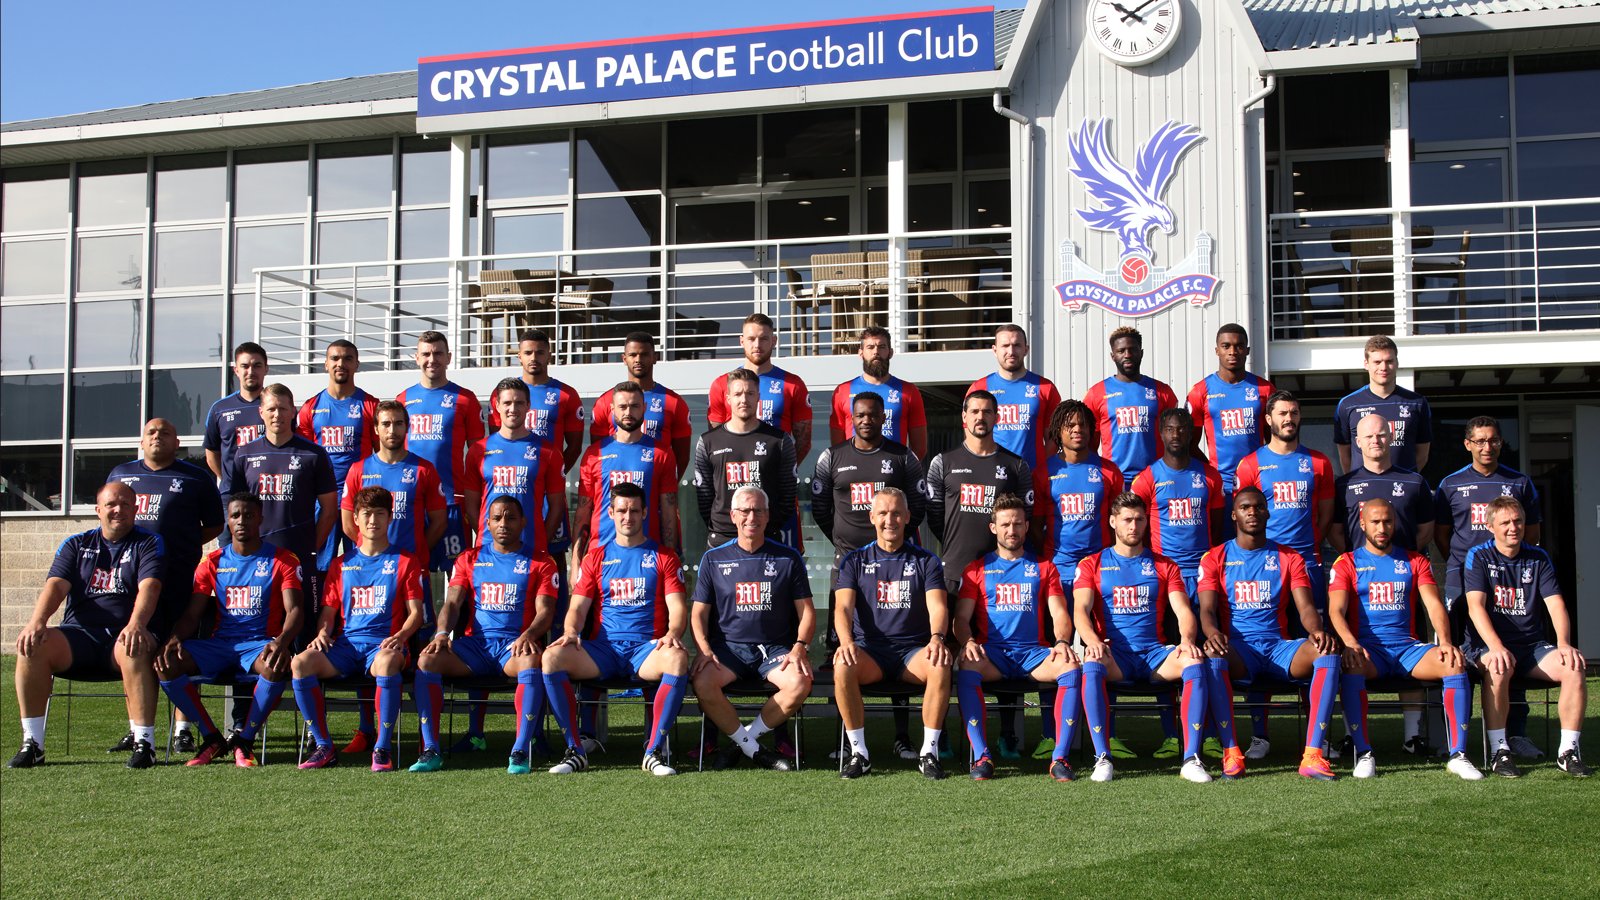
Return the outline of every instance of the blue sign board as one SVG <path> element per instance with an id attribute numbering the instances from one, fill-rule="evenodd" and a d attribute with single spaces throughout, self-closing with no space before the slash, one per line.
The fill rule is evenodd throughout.
<path id="1" fill-rule="evenodd" d="M 789 25 L 424 58 L 418 66 L 418 117 L 427 117 L 881 79 L 989 71 L 995 66 L 993 8 L 985 7 Z"/>

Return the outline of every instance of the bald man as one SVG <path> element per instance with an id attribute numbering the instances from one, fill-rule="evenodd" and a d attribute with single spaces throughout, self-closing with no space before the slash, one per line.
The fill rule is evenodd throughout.
<path id="1" fill-rule="evenodd" d="M 98 526 L 65 539 L 58 549 L 31 616 L 17 639 L 16 683 L 23 735 L 22 747 L 9 763 L 8 768 L 31 768 L 44 762 L 45 716 L 54 676 L 85 680 L 121 680 L 124 686 L 131 729 L 136 737 L 128 768 L 148 768 L 156 764 L 153 746 L 157 682 L 151 665 L 156 642 L 148 627 L 161 594 L 165 553 L 161 538 L 135 524 L 136 502 L 134 491 L 119 481 L 102 486 L 95 501 Z M 67 610 L 59 627 L 47 623 L 64 602 Z"/>

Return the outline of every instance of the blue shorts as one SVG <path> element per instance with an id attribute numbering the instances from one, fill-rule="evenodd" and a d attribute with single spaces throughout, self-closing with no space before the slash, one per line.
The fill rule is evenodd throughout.
<path id="1" fill-rule="evenodd" d="M 762 644 L 725 641 L 719 637 L 711 641 L 712 650 L 720 663 L 734 673 L 737 679 L 766 679 L 769 673 L 784 662 L 794 644 Z"/>
<path id="2" fill-rule="evenodd" d="M 1181 568 L 1180 572 L 1184 585 L 1185 592 L 1192 608 L 1198 609 L 1198 599 L 1197 592 L 1199 572 L 1197 568 Z"/>
<path id="3" fill-rule="evenodd" d="M 225 676 L 234 676 L 252 673 L 254 664 L 269 641 L 265 639 L 248 639 L 236 640 L 209 638 L 182 641 L 183 649 L 194 659 L 203 678 L 213 681 Z"/>
<path id="4" fill-rule="evenodd" d="M 598 637 L 584 640 L 582 646 L 599 668 L 599 678 L 609 680 L 636 676 L 646 660 L 657 647 L 655 639 L 635 640 L 612 640 L 607 638 Z"/>
<path id="5" fill-rule="evenodd" d="M 1010 646 L 999 643 L 984 644 L 986 654 L 1003 679 L 1013 680 L 1031 678 L 1031 673 L 1049 658 L 1053 648 L 1034 646 Z"/>
<path id="6" fill-rule="evenodd" d="M 68 680 L 113 681 L 120 679 L 119 670 L 114 658 L 114 647 L 121 628 L 89 626 L 65 622 L 56 627 L 68 642 L 72 658 L 70 667 L 57 675 Z"/>
<path id="7" fill-rule="evenodd" d="M 480 635 L 464 635 L 452 643 L 452 650 L 472 671 L 475 676 L 484 677 L 505 675 L 505 667 L 512 657 L 510 648 L 513 641 L 491 641 Z"/>
<path id="8" fill-rule="evenodd" d="M 466 548 L 465 530 L 460 505 L 450 503 L 446 508 L 446 527 L 439 541 L 430 550 L 429 570 L 448 572 L 453 568 L 455 558 Z"/>
<path id="9" fill-rule="evenodd" d="M 871 657 L 883 673 L 885 679 L 899 679 L 908 668 L 913 657 L 927 648 L 927 642 L 915 643 L 890 642 L 880 643 L 870 643 L 857 641 L 857 648 Z"/>
<path id="10" fill-rule="evenodd" d="M 1429 651 L 1436 649 L 1438 645 L 1413 640 L 1388 643 L 1376 640 L 1362 642 L 1362 647 L 1366 650 L 1374 665 L 1380 678 L 1407 676 Z"/>
<path id="11" fill-rule="evenodd" d="M 1176 649 L 1176 645 L 1152 644 L 1134 648 L 1113 644 L 1111 649 L 1112 655 L 1122 674 L 1122 680 L 1132 682 L 1153 681 L 1155 672 Z"/>
<path id="12" fill-rule="evenodd" d="M 1516 660 L 1512 677 L 1519 679 L 1529 678 L 1538 664 L 1547 656 L 1556 650 L 1556 646 L 1544 640 L 1535 643 L 1505 644 L 1506 649 L 1510 651 Z M 1488 651 L 1476 641 L 1468 641 L 1466 646 L 1461 647 L 1469 665 L 1476 666 Z"/>
<path id="13" fill-rule="evenodd" d="M 1264 678 L 1280 681 L 1295 681 L 1290 668 L 1293 659 L 1307 639 L 1303 638 L 1250 642 L 1233 636 L 1230 640 L 1230 646 L 1242 660 L 1248 673 L 1248 682 Z"/>
<path id="14" fill-rule="evenodd" d="M 382 652 L 380 642 L 356 644 L 341 634 L 324 654 L 342 678 L 369 673 L 377 655 Z"/>

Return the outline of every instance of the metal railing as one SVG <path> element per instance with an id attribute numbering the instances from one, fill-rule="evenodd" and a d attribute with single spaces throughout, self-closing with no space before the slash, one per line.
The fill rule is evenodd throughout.
<path id="1" fill-rule="evenodd" d="M 853 352 L 857 334 L 870 323 L 888 327 L 902 351 L 923 352 L 988 347 L 995 325 L 1014 320 L 1009 229 L 976 229 L 898 234 L 863 234 L 801 240 L 701 243 L 257 268 L 254 331 L 276 372 L 319 371 L 325 347 L 343 337 L 360 347 L 364 366 L 386 369 L 408 368 L 419 334 L 434 329 L 449 336 L 459 366 L 514 365 L 517 331 L 532 326 L 551 335 L 558 363 L 605 362 L 619 358 L 626 334 L 642 330 L 653 334 L 663 359 L 738 358 L 741 323 L 752 312 L 766 313 L 777 324 L 780 356 L 801 356 Z"/>
<path id="2" fill-rule="evenodd" d="M 1351 210 L 1271 215 L 1271 326 L 1273 340 L 1366 336 L 1377 333 L 1411 335 L 1600 330 L 1600 197 L 1561 200 Z"/>

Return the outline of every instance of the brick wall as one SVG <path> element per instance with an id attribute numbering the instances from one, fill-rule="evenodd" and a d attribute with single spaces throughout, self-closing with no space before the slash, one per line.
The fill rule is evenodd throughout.
<path id="1" fill-rule="evenodd" d="M 58 545 L 68 536 L 94 526 L 97 521 L 92 517 L 0 518 L 0 652 L 13 653 L 17 635 L 28 620 Z"/>

